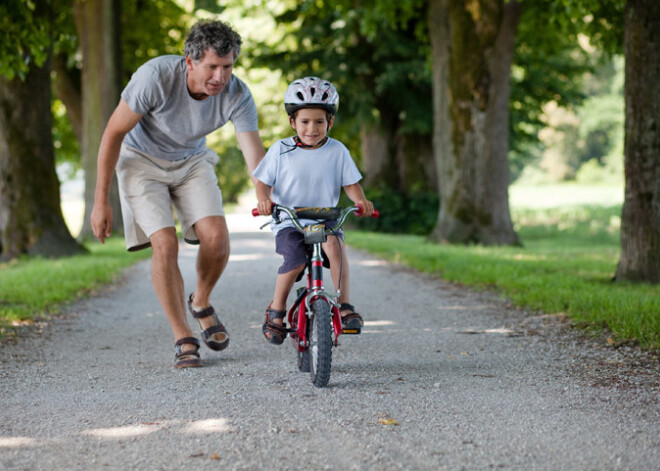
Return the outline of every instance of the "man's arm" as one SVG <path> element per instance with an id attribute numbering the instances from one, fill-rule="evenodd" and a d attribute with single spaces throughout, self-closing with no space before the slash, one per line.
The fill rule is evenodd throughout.
<path id="1" fill-rule="evenodd" d="M 97 175 L 95 194 L 95 200 L 90 219 L 93 232 L 102 244 L 110 235 L 110 230 L 112 226 L 112 212 L 109 201 L 109 191 L 112 179 L 118 159 L 122 142 L 126 134 L 138 123 L 142 116 L 133 112 L 126 102 L 122 99 L 110 118 L 103 134 L 98 154 Z"/>
<path id="2" fill-rule="evenodd" d="M 237 132 L 236 135 L 239 146 L 246 162 L 250 178 L 255 186 L 257 186 L 257 179 L 252 174 L 265 155 L 265 149 L 259 135 L 258 131 L 252 131 L 248 132 Z"/>

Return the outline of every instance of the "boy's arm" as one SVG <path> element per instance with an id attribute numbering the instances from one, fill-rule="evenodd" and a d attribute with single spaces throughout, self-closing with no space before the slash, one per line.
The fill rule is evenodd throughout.
<path id="1" fill-rule="evenodd" d="M 373 215 L 374 209 L 373 203 L 367 199 L 360 184 L 356 183 L 351 185 L 347 185 L 343 187 L 345 192 L 355 205 L 360 205 L 365 209 L 361 216 L 369 217 Z"/>
<path id="2" fill-rule="evenodd" d="M 257 208 L 260 215 L 270 215 L 272 211 L 272 204 L 271 195 L 272 187 L 266 184 L 259 180 L 258 179 L 256 185 L 257 201 L 258 199 Z"/>

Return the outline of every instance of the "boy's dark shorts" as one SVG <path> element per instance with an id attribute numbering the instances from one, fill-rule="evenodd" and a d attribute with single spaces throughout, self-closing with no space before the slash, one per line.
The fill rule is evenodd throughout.
<path id="1" fill-rule="evenodd" d="M 283 263 L 278 270 L 278 274 L 282 274 L 287 273 L 300 266 L 305 264 L 307 260 L 306 251 L 307 247 L 304 241 L 304 235 L 295 228 L 291 227 L 287 227 L 280 230 L 275 236 L 276 252 L 284 257 Z M 324 265 L 327 269 L 329 266 L 329 262 L 324 251 L 323 251 Z M 337 235 L 343 240 L 343 232 L 339 231 Z"/>

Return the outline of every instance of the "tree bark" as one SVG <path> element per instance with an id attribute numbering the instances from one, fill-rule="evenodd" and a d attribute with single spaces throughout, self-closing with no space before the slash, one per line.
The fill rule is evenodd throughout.
<path id="1" fill-rule="evenodd" d="M 60 54 L 53 57 L 53 67 L 56 77 L 53 84 L 56 96 L 60 99 L 66 108 L 66 112 L 74 132 L 79 143 L 82 143 L 83 137 L 82 98 L 81 91 L 80 74 L 78 69 L 69 70 L 66 66 L 67 56 Z"/>
<path id="2" fill-rule="evenodd" d="M 2 259 L 10 259 L 22 255 L 60 256 L 80 253 L 85 250 L 78 245 L 69 232 L 61 212 L 59 183 L 55 170 L 52 130 L 50 67 L 50 60 L 41 68 L 32 65 L 24 81 L 17 78 L 9 80 L 0 75 L 0 243 Z"/>
<path id="3" fill-rule="evenodd" d="M 621 232 L 621 256 L 615 277 L 616 281 L 630 281 L 660 283 L 660 80 L 660 3 L 656 0 L 628 0 L 625 11 L 625 37 L 624 41 L 625 57 L 625 195 L 622 213 Z"/>
<path id="4" fill-rule="evenodd" d="M 119 0 L 79 0 L 74 3 L 74 14 L 83 57 L 82 88 L 82 165 L 85 177 L 85 187 L 84 191 L 85 209 L 83 224 L 79 238 L 84 239 L 93 237 L 90 221 L 90 216 L 94 201 L 97 172 L 97 157 L 102 135 L 110 116 L 119 102 L 121 81 L 119 34 Z M 112 230 L 113 234 L 123 234 L 123 228 L 117 183 L 114 177 L 110 193 L 110 200 L 114 214 Z"/>
<path id="5" fill-rule="evenodd" d="M 437 241 L 451 243 L 478 243 L 486 245 L 520 245 L 511 221 L 508 200 L 508 106 L 510 94 L 509 80 L 520 7 L 518 1 L 488 0 L 477 0 L 470 2 L 455 0 L 434 0 L 430 2 L 429 21 L 433 59 L 434 105 L 434 154 L 438 172 L 438 186 L 440 190 L 440 207 L 437 225 L 431 237 Z"/>

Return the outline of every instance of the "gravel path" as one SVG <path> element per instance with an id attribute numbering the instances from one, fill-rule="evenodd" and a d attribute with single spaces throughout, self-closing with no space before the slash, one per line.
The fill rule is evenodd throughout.
<path id="1" fill-rule="evenodd" d="M 327 389 L 314 388 L 307 374 L 299 373 L 289 340 L 279 347 L 265 343 L 260 328 L 279 262 L 270 232 L 255 230 L 265 220 L 231 215 L 232 258 L 212 298 L 231 334 L 231 346 L 223 353 L 201 348 L 206 367 L 183 371 L 172 368 L 173 338 L 150 284 L 150 261 L 142 262 L 129 269 L 121 281 L 93 297 L 71 305 L 64 317 L 38 332 L 25 333 L 17 342 L 0 347 L 0 470 L 79 470 L 278 469 L 433 470 L 442 469 L 597 470 L 660 470 L 660 368 L 657 356 L 628 347 L 612 348 L 601 339 L 585 339 L 556 318 L 536 316 L 512 308 L 492 294 L 475 292 L 422 275 L 356 251 L 350 251 L 354 302 L 368 322 L 361 336 L 344 337 L 334 353 L 332 375 Z M 194 286 L 196 249 L 183 245 L 180 255 L 187 292 Z"/>

